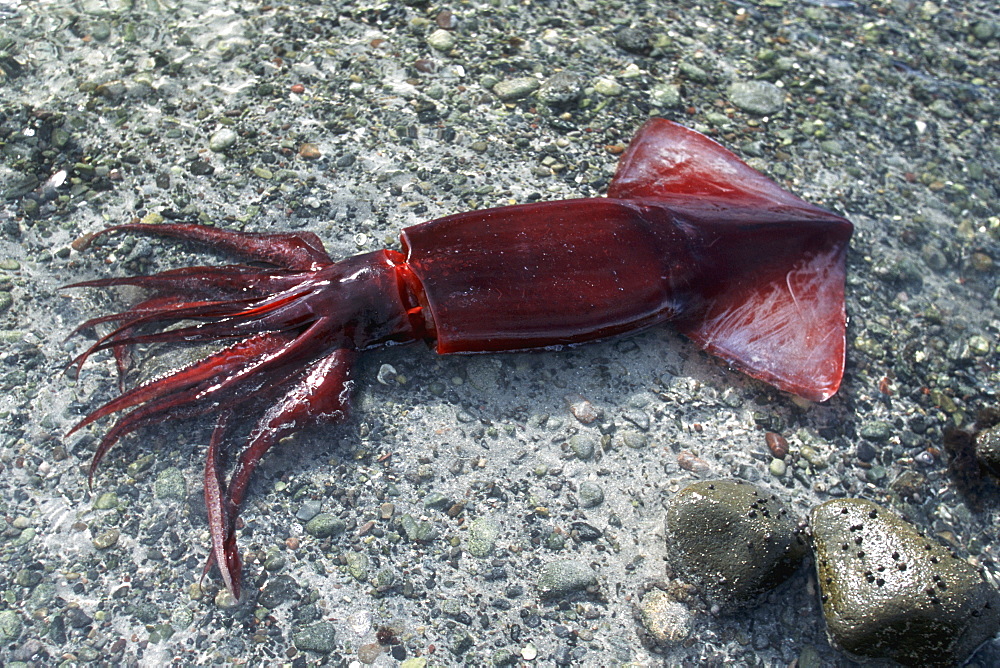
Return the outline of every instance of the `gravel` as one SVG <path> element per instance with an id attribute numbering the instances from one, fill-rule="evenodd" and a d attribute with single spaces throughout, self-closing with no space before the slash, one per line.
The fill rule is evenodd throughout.
<path id="1" fill-rule="evenodd" d="M 750 480 L 799 516 L 830 499 L 863 498 L 904 515 L 993 581 L 999 561 L 997 484 L 974 458 L 977 439 L 998 406 L 999 368 L 1000 155 L 996 148 L 998 26 L 993 3 L 745 3 L 465 3 L 448 7 L 422 3 L 57 2 L 6 2 L 0 10 L 0 464 L 0 636 L 8 662 L 202 665 L 374 661 L 373 665 L 620 664 L 854 665 L 827 640 L 818 581 L 804 568 L 739 615 L 727 615 L 681 585 L 666 565 L 665 506 L 686 486 L 708 476 Z M 700 353 L 668 326 L 571 350 L 470 358 L 437 356 L 421 345 L 370 351 L 358 367 L 352 416 L 345 424 L 302 431 L 273 448 L 254 477 L 237 528 L 245 572 L 245 601 L 231 601 L 214 572 L 202 577 L 209 544 L 201 486 L 213 417 L 144 428 L 112 449 L 88 486 L 87 469 L 108 421 L 64 436 L 80 417 L 119 391 L 114 357 L 100 354 L 76 378 L 65 366 L 93 340 L 91 331 L 65 341 L 79 323 L 139 298 L 129 289 L 57 290 L 66 283 L 230 260 L 184 244 L 90 235 L 109 224 L 133 220 L 199 222 L 252 231 L 314 231 L 338 258 L 396 245 L 402 227 L 474 208 L 604 194 L 622 149 L 645 118 L 655 112 L 708 133 L 797 194 L 849 217 L 858 226 L 848 259 L 848 367 L 842 392 L 822 406 L 796 401 Z M 196 350 L 138 350 L 128 385 L 185 365 Z M 992 639 L 972 659 L 980 665 L 1000 664 L 1000 645 Z M 673 623 L 647 629 L 637 608 L 641 603 Z M 781 433 L 788 450 L 779 460 L 766 445 L 765 432 Z M 306 530 L 322 514 L 333 532 Z M 440 613 L 446 600 L 468 624 Z"/>

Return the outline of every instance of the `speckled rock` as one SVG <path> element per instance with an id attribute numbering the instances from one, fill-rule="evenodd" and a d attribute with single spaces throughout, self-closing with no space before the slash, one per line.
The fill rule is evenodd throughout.
<path id="1" fill-rule="evenodd" d="M 579 73 L 568 70 L 564 70 L 554 74 L 544 81 L 538 91 L 538 99 L 550 106 L 559 106 L 576 102 L 583 95 L 583 91 L 586 81 Z"/>
<path id="2" fill-rule="evenodd" d="M 681 490 L 669 502 L 666 518 L 667 547 L 671 565 L 698 587 L 709 600 L 723 608 L 736 608 L 784 581 L 797 567 L 807 548 L 794 519 L 777 499 L 754 485 L 738 480 L 711 480 L 695 483 Z"/>
<path id="3" fill-rule="evenodd" d="M 346 524 L 342 519 L 327 513 L 320 513 L 311 519 L 306 523 L 305 528 L 306 533 L 318 538 L 324 538 L 340 534 L 344 531 Z"/>
<path id="4" fill-rule="evenodd" d="M 991 472 L 995 475 L 1000 476 L 1000 425 L 996 425 L 979 433 L 976 438 L 976 455 L 982 464 Z"/>
<path id="5" fill-rule="evenodd" d="M 301 651 L 307 650 L 324 654 L 332 652 L 336 648 L 335 639 L 335 628 L 330 622 L 318 622 L 302 629 L 295 634 L 293 638 L 293 642 L 296 648 Z"/>
<path id="6" fill-rule="evenodd" d="M 496 540 L 500 531 L 500 526 L 495 520 L 488 518 L 478 518 L 470 523 L 467 542 L 467 548 L 470 554 L 479 558 L 484 558 L 492 554 L 495 548 Z"/>
<path id="7" fill-rule="evenodd" d="M 176 467 L 169 467 L 158 473 L 154 486 L 154 492 L 156 497 L 162 499 L 184 499 L 186 495 L 186 481 L 180 469 Z"/>
<path id="8" fill-rule="evenodd" d="M 560 598 L 588 588 L 597 584 L 596 574 L 589 565 L 581 561 L 569 560 L 560 560 L 546 564 L 543 568 L 538 580 L 539 593 L 543 599 L 549 599 Z"/>
<path id="9" fill-rule="evenodd" d="M 0 611 L 0 642 L 6 643 L 11 642 L 17 638 L 20 634 L 23 626 L 21 619 L 15 611 L 11 610 Z"/>
<path id="10" fill-rule="evenodd" d="M 830 501 L 813 508 L 811 521 L 818 576 L 830 642 L 848 652 L 867 657 L 890 658 L 909 666 L 944 666 L 960 664 L 977 647 L 1000 630 L 1000 593 L 970 564 L 952 554 L 947 548 L 922 536 L 909 522 L 870 501 L 850 498 Z"/>
<path id="11" fill-rule="evenodd" d="M 734 83 L 727 89 L 727 97 L 733 105 L 747 112 L 758 115 L 768 115 L 776 113 L 784 107 L 784 91 L 772 83 L 765 81 L 754 80 Z"/>
<path id="12" fill-rule="evenodd" d="M 588 481 L 580 483 L 578 490 L 580 505 L 585 508 L 590 508 L 595 507 L 603 503 L 605 497 L 602 487 L 596 483 Z"/>
<path id="13" fill-rule="evenodd" d="M 671 646 L 681 643 L 690 636 L 692 628 L 692 614 L 688 607 L 675 599 L 666 592 L 654 588 L 641 597 L 639 604 L 639 617 L 644 629 L 655 644 L 662 646 Z"/>
<path id="14" fill-rule="evenodd" d="M 512 101 L 526 97 L 539 88 L 540 82 L 533 77 L 522 77 L 505 80 L 498 83 L 493 87 L 493 91 L 502 101 Z"/>

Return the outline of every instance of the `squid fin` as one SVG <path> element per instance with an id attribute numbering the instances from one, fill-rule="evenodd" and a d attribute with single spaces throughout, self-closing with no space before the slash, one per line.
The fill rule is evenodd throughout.
<path id="1" fill-rule="evenodd" d="M 706 136 L 664 119 L 651 119 L 640 130 L 621 159 L 608 197 L 637 201 L 652 200 L 670 207 L 699 252 L 700 275 L 693 288 L 694 293 L 676 323 L 681 331 L 708 352 L 719 357 L 752 376 L 813 401 L 825 401 L 839 389 L 844 369 L 846 322 L 844 296 L 846 248 L 854 227 L 848 220 L 798 198 Z"/>

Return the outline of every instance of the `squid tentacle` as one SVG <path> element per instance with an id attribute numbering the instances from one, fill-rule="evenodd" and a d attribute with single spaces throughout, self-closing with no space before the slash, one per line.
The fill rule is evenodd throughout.
<path id="1" fill-rule="evenodd" d="M 252 432 L 227 487 L 223 487 L 217 461 L 218 443 L 210 444 L 210 463 L 206 463 L 205 482 L 206 503 L 209 507 L 209 527 L 212 540 L 212 547 L 206 568 L 217 565 L 228 590 L 239 600 L 240 594 L 240 560 L 235 538 L 235 520 L 253 474 L 266 452 L 283 438 L 307 424 L 322 422 L 338 422 L 346 417 L 353 384 L 351 376 L 357 352 L 351 349 L 341 348 L 311 364 L 285 392 L 281 400 L 266 411 Z M 211 440 L 216 441 L 218 428 Z"/>
<path id="2" fill-rule="evenodd" d="M 286 269 L 297 270 L 310 270 L 333 263 L 318 236 L 310 232 L 288 233 L 249 233 L 191 224 L 154 224 L 130 223 L 111 227 L 97 233 L 94 238 L 108 234 L 127 232 L 170 237 L 198 242 L 220 251 L 257 261 L 266 262 Z"/>

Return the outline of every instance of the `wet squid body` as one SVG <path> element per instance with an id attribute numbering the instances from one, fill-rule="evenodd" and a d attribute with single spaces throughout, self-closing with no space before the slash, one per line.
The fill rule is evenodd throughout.
<path id="1" fill-rule="evenodd" d="M 313 233 L 253 234 L 185 224 L 121 225 L 101 232 L 134 232 L 196 241 L 254 263 L 183 268 L 152 275 L 86 281 L 70 287 L 139 286 L 151 294 L 124 312 L 88 320 L 79 329 L 111 324 L 110 330 L 74 361 L 78 368 L 96 351 L 110 349 L 123 372 L 135 343 L 228 341 L 221 351 L 126 392 L 84 417 L 73 432 L 112 414 L 120 414 L 99 444 L 89 475 L 115 442 L 147 424 L 211 414 L 216 419 L 206 458 L 204 485 L 212 542 L 209 565 L 216 564 L 226 587 L 239 598 L 241 563 L 236 541 L 236 517 L 254 471 L 266 451 L 282 438 L 308 424 L 343 420 L 350 404 L 355 358 L 366 349 L 425 340 L 439 353 L 481 353 L 558 347 L 612 337 L 668 321 L 708 352 L 779 389 L 819 402 L 835 394 L 842 379 L 845 346 L 844 258 L 853 225 L 847 220 L 792 195 L 705 136 L 667 120 L 653 118 L 642 127 L 622 157 L 607 197 L 544 202 L 459 213 L 402 230 L 402 250 L 382 250 L 334 261 Z M 257 418 L 227 484 L 221 462 L 223 452 L 232 447 L 229 426 L 235 415 Z"/>

